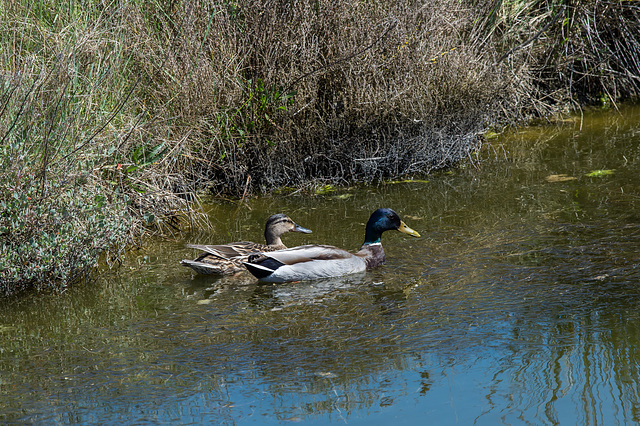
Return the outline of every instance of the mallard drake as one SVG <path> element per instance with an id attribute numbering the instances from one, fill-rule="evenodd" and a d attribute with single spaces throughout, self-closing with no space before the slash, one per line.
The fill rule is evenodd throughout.
<path id="1" fill-rule="evenodd" d="M 354 254 L 339 248 L 327 245 L 307 245 L 266 253 L 251 254 L 243 265 L 257 278 L 261 281 L 278 283 L 332 277 L 364 271 L 375 267 L 385 262 L 384 251 L 381 242 L 381 236 L 384 231 L 391 230 L 396 230 L 414 237 L 420 237 L 419 233 L 408 227 L 392 209 L 380 208 L 371 215 L 367 223 L 365 233 L 365 240 L 359 251 Z"/>
<path id="2" fill-rule="evenodd" d="M 312 231 L 297 224 L 286 215 L 279 213 L 268 218 L 265 227 L 265 236 L 266 244 L 262 244 L 245 241 L 237 242 L 221 245 L 202 245 L 188 244 L 187 247 L 202 250 L 201 254 L 194 260 L 182 260 L 180 264 L 191 268 L 199 274 L 209 274 L 228 275 L 245 270 L 242 263 L 247 261 L 249 254 L 267 252 L 286 248 L 281 239 L 282 235 L 288 232 L 312 233 Z"/>

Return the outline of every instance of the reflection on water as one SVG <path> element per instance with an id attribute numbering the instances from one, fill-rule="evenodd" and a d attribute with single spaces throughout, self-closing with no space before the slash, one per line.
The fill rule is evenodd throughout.
<path id="1" fill-rule="evenodd" d="M 429 181 L 351 188 L 316 197 L 290 196 L 253 199 L 240 208 L 232 203 L 213 203 L 208 207 L 215 230 L 197 233 L 180 242 L 160 241 L 130 256 L 122 267 L 61 296 L 39 295 L 3 303 L 0 321 L 0 421 L 11 423 L 280 423 L 284 421 L 417 424 L 432 417 L 442 424 L 628 424 L 640 421 L 640 182 L 640 108 L 628 108 L 623 114 L 605 113 L 557 125 L 531 128 L 501 138 L 481 152 L 479 165 L 428 177 Z M 312 282 L 261 286 L 248 274 L 222 278 L 195 276 L 178 262 L 195 254 L 184 242 L 217 243 L 240 240 L 261 240 L 265 217 L 282 211 L 315 232 L 309 235 L 287 235 L 287 245 L 323 242 L 354 250 L 363 242 L 364 224 L 372 211 L 381 206 L 394 207 L 424 238 L 410 239 L 389 231 L 383 237 L 388 264 L 364 274 Z M 599 170 L 615 170 L 612 174 L 587 174 Z M 576 179 L 547 179 L 554 174 Z"/>

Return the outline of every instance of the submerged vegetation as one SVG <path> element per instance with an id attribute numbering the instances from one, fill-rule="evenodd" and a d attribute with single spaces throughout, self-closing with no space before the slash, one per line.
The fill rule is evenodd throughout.
<path id="1" fill-rule="evenodd" d="M 91 269 L 100 253 L 116 254 L 145 229 L 169 231 L 191 223 L 197 193 L 244 195 L 289 186 L 369 182 L 448 167 L 470 156 L 481 144 L 481 134 L 492 126 L 520 123 L 592 104 L 615 107 L 618 101 L 636 98 L 640 88 L 640 9 L 632 2 L 589 0 L 581 2 L 507 0 L 419 2 L 297 2 L 288 0 L 190 1 L 33 2 L 24 1 L 0 2 L 0 292 L 8 295 L 27 288 L 57 288 L 71 283 Z"/>

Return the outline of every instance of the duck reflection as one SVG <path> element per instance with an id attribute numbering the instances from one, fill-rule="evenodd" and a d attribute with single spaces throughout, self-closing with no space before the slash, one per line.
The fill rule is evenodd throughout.
<path id="1" fill-rule="evenodd" d="M 367 283 L 367 272 L 362 272 L 343 277 L 336 277 L 318 280 L 314 280 L 291 283 L 268 285 L 257 285 L 250 300 L 253 305 L 274 310 L 281 309 L 292 306 L 319 303 L 329 298 L 333 298 L 355 287 L 363 285 Z"/>

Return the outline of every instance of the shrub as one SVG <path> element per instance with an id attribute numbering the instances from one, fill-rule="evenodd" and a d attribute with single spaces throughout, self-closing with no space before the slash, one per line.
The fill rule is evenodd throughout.
<path id="1" fill-rule="evenodd" d="M 478 135 L 492 122 L 517 119 L 531 103 L 514 97 L 514 76 L 506 69 L 493 66 L 498 54 L 492 44 L 481 45 L 477 40 L 476 7 L 454 0 L 427 3 L 415 1 L 338 2 L 326 0 L 313 2 L 243 0 L 231 2 L 174 2 L 132 12 L 131 24 L 145 45 L 137 51 L 137 64 L 155 64 L 167 59 L 162 73 L 149 73 L 148 89 L 163 108 L 153 112 L 181 124 L 170 131 L 187 133 L 188 179 L 218 193 L 242 194 L 247 190 L 268 191 L 280 186 L 301 185 L 318 180 L 336 183 L 376 180 L 451 166 L 480 146 Z M 172 48 L 166 57 L 166 47 L 170 39 Z"/>
<path id="2" fill-rule="evenodd" d="M 91 117 L 95 113 L 94 92 L 98 85 L 87 88 L 75 73 L 73 58 L 60 54 L 50 62 L 17 58 L 20 68 L 12 73 L 0 74 L 0 294 L 11 295 L 27 289 L 60 290 L 81 278 L 95 266 L 101 253 L 118 253 L 130 239 L 133 223 L 123 193 L 100 177 L 104 162 L 114 158 L 96 137 L 99 127 Z"/>
<path id="3" fill-rule="evenodd" d="M 79 279 L 94 266 L 102 253 L 118 254 L 138 231 L 176 225 L 181 212 L 189 203 L 175 194 L 181 176 L 162 172 L 173 161 L 167 161 L 165 142 L 154 140 L 155 128 L 147 122 L 148 116 L 137 100 L 145 96 L 139 91 L 144 75 L 132 75 L 131 53 L 123 50 L 128 2 L 113 4 L 103 8 L 102 3 L 32 2 L 0 2 L 0 43 L 0 55 L 0 293 L 12 294 L 25 289 L 60 289 Z"/>
<path id="4" fill-rule="evenodd" d="M 125 208 L 117 209 L 117 205 L 106 203 L 106 197 L 87 185 L 82 174 L 64 179 L 44 179 L 41 173 L 34 167 L 28 147 L 21 141 L 11 140 L 0 150 L 0 167 L 3 177 L 0 182 L 0 293 L 7 295 L 32 288 L 52 290 L 59 290 L 76 281 L 96 265 L 99 255 L 106 251 L 120 247 L 128 234 L 131 223 Z"/>

